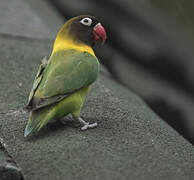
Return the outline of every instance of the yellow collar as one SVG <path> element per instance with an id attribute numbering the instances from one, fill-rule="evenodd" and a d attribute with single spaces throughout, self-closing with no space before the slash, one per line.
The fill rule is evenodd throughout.
<path id="1" fill-rule="evenodd" d="M 53 50 L 51 56 L 58 51 L 65 50 L 74 49 L 78 51 L 84 52 L 85 51 L 93 55 L 94 57 L 95 55 L 93 50 L 90 46 L 83 44 L 78 44 L 72 41 L 71 39 L 63 37 L 64 38 L 62 38 L 58 36 L 57 37 L 53 46 Z"/>

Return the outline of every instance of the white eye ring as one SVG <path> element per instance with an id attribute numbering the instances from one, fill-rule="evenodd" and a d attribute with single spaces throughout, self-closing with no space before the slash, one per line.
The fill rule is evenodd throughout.
<path id="1" fill-rule="evenodd" d="M 92 22 L 93 21 L 89 18 L 87 17 L 85 18 L 84 18 L 80 21 L 83 25 L 90 26 L 91 26 Z"/>

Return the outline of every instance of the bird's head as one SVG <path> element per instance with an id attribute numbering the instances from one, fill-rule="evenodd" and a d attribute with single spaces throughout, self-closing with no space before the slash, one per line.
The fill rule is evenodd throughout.
<path id="1" fill-rule="evenodd" d="M 79 43 L 85 44 L 92 47 L 95 44 L 99 41 L 101 40 L 103 45 L 106 39 L 106 32 L 104 28 L 101 24 L 95 17 L 88 15 L 82 15 L 80 16 L 74 17 L 67 21 L 60 31 L 58 35 L 59 36 L 62 38 L 65 37 L 71 38 L 74 42 Z"/>

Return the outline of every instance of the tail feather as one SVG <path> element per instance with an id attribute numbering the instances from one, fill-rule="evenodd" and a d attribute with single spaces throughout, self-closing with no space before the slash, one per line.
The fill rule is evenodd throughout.
<path id="1" fill-rule="evenodd" d="M 37 132 L 48 123 L 48 121 L 52 119 L 54 116 L 54 112 L 51 110 L 50 112 L 50 108 L 46 107 L 47 108 L 43 108 L 39 110 L 33 111 L 30 112 L 30 115 L 29 120 L 26 126 L 24 134 L 24 137 L 26 137 L 33 133 Z"/>

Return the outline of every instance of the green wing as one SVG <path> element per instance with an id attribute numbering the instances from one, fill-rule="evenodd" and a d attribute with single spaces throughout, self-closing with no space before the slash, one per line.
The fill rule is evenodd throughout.
<path id="1" fill-rule="evenodd" d="M 39 85 L 42 78 L 43 72 L 48 63 L 46 59 L 46 57 L 44 57 L 41 61 L 41 65 L 40 65 L 37 73 L 34 80 L 33 86 L 29 95 L 28 102 L 26 108 L 26 109 L 30 109 L 32 100 L 38 86 Z"/>
<path id="2" fill-rule="evenodd" d="M 29 98 L 29 102 L 31 102 L 31 110 L 35 110 L 49 105 L 55 103 L 68 96 L 80 89 L 89 85 L 95 81 L 98 75 L 99 71 L 99 64 L 97 58 L 86 52 L 80 52 L 73 50 L 66 51 L 61 51 L 54 54 L 51 58 L 48 64 L 45 69 L 39 71 L 43 72 L 36 76 L 33 87 L 32 92 Z"/>

